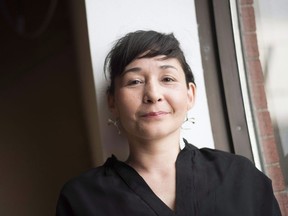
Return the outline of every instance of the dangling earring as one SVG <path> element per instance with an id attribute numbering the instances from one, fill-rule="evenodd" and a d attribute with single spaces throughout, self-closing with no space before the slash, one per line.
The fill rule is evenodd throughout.
<path id="1" fill-rule="evenodd" d="M 121 133 L 121 131 L 119 127 L 119 120 L 118 119 L 114 121 L 112 119 L 108 118 L 107 123 L 109 126 L 112 125 L 114 125 L 117 129 L 119 136 Z"/>
<path id="2" fill-rule="evenodd" d="M 185 120 L 184 120 L 182 125 L 181 128 L 187 130 L 191 128 L 189 127 L 193 124 L 195 124 L 195 118 L 193 117 L 188 117 L 188 114 L 186 114 L 186 116 Z"/>

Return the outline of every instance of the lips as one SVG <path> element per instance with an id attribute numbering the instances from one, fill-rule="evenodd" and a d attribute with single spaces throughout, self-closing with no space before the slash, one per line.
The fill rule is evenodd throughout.
<path id="1" fill-rule="evenodd" d="M 141 115 L 141 117 L 152 117 L 150 118 L 155 117 L 159 117 L 169 114 L 169 112 L 162 111 L 158 111 L 156 112 L 148 112 Z"/>

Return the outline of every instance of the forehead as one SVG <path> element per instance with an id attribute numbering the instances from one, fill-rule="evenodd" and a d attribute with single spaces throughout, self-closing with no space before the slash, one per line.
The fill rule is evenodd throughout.
<path id="1" fill-rule="evenodd" d="M 182 69 L 182 67 L 180 63 L 177 58 L 168 58 L 164 55 L 158 55 L 160 56 L 150 57 L 143 57 L 143 59 L 140 55 L 140 57 L 135 59 L 126 66 L 124 72 L 128 69 L 132 67 L 139 66 L 144 67 L 153 65 L 157 66 L 166 65 L 170 65 Z"/>

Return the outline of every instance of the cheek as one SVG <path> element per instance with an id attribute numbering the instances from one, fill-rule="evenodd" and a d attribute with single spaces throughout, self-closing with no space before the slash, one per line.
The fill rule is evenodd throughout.
<path id="1" fill-rule="evenodd" d="M 178 91 L 172 92 L 168 95 L 167 96 L 168 99 L 175 108 L 180 111 L 187 111 L 188 107 L 188 100 L 189 102 L 187 95 L 187 91 L 183 90 L 182 91 Z"/>
<path id="2" fill-rule="evenodd" d="M 122 115 L 127 115 L 127 114 L 135 112 L 137 110 L 139 103 L 140 100 L 138 94 L 137 96 L 136 92 L 130 91 L 119 90 L 116 96 L 117 96 L 116 102 L 115 104 L 119 114 Z"/>

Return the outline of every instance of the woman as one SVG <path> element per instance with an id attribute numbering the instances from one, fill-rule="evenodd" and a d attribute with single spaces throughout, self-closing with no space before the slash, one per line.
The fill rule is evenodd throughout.
<path id="1" fill-rule="evenodd" d="M 153 31 L 138 31 L 127 34 L 116 43 L 106 58 L 105 67 L 109 72 L 110 78 L 110 85 L 107 90 L 108 104 L 114 120 L 110 120 L 128 140 L 130 152 L 128 159 L 124 162 L 119 161 L 115 156 L 110 157 L 103 166 L 91 170 L 69 181 L 62 189 L 57 207 L 57 216 L 72 215 L 86 216 L 91 215 L 103 216 L 116 215 L 160 215 L 167 216 L 171 215 L 232 216 L 271 216 L 281 215 L 273 193 L 270 180 L 255 168 L 253 164 L 243 157 L 211 149 L 198 149 L 184 140 L 186 144 L 182 151 L 179 144 L 181 126 L 189 109 L 193 106 L 196 88 L 193 75 L 176 38 L 171 34 L 163 34 Z"/>

